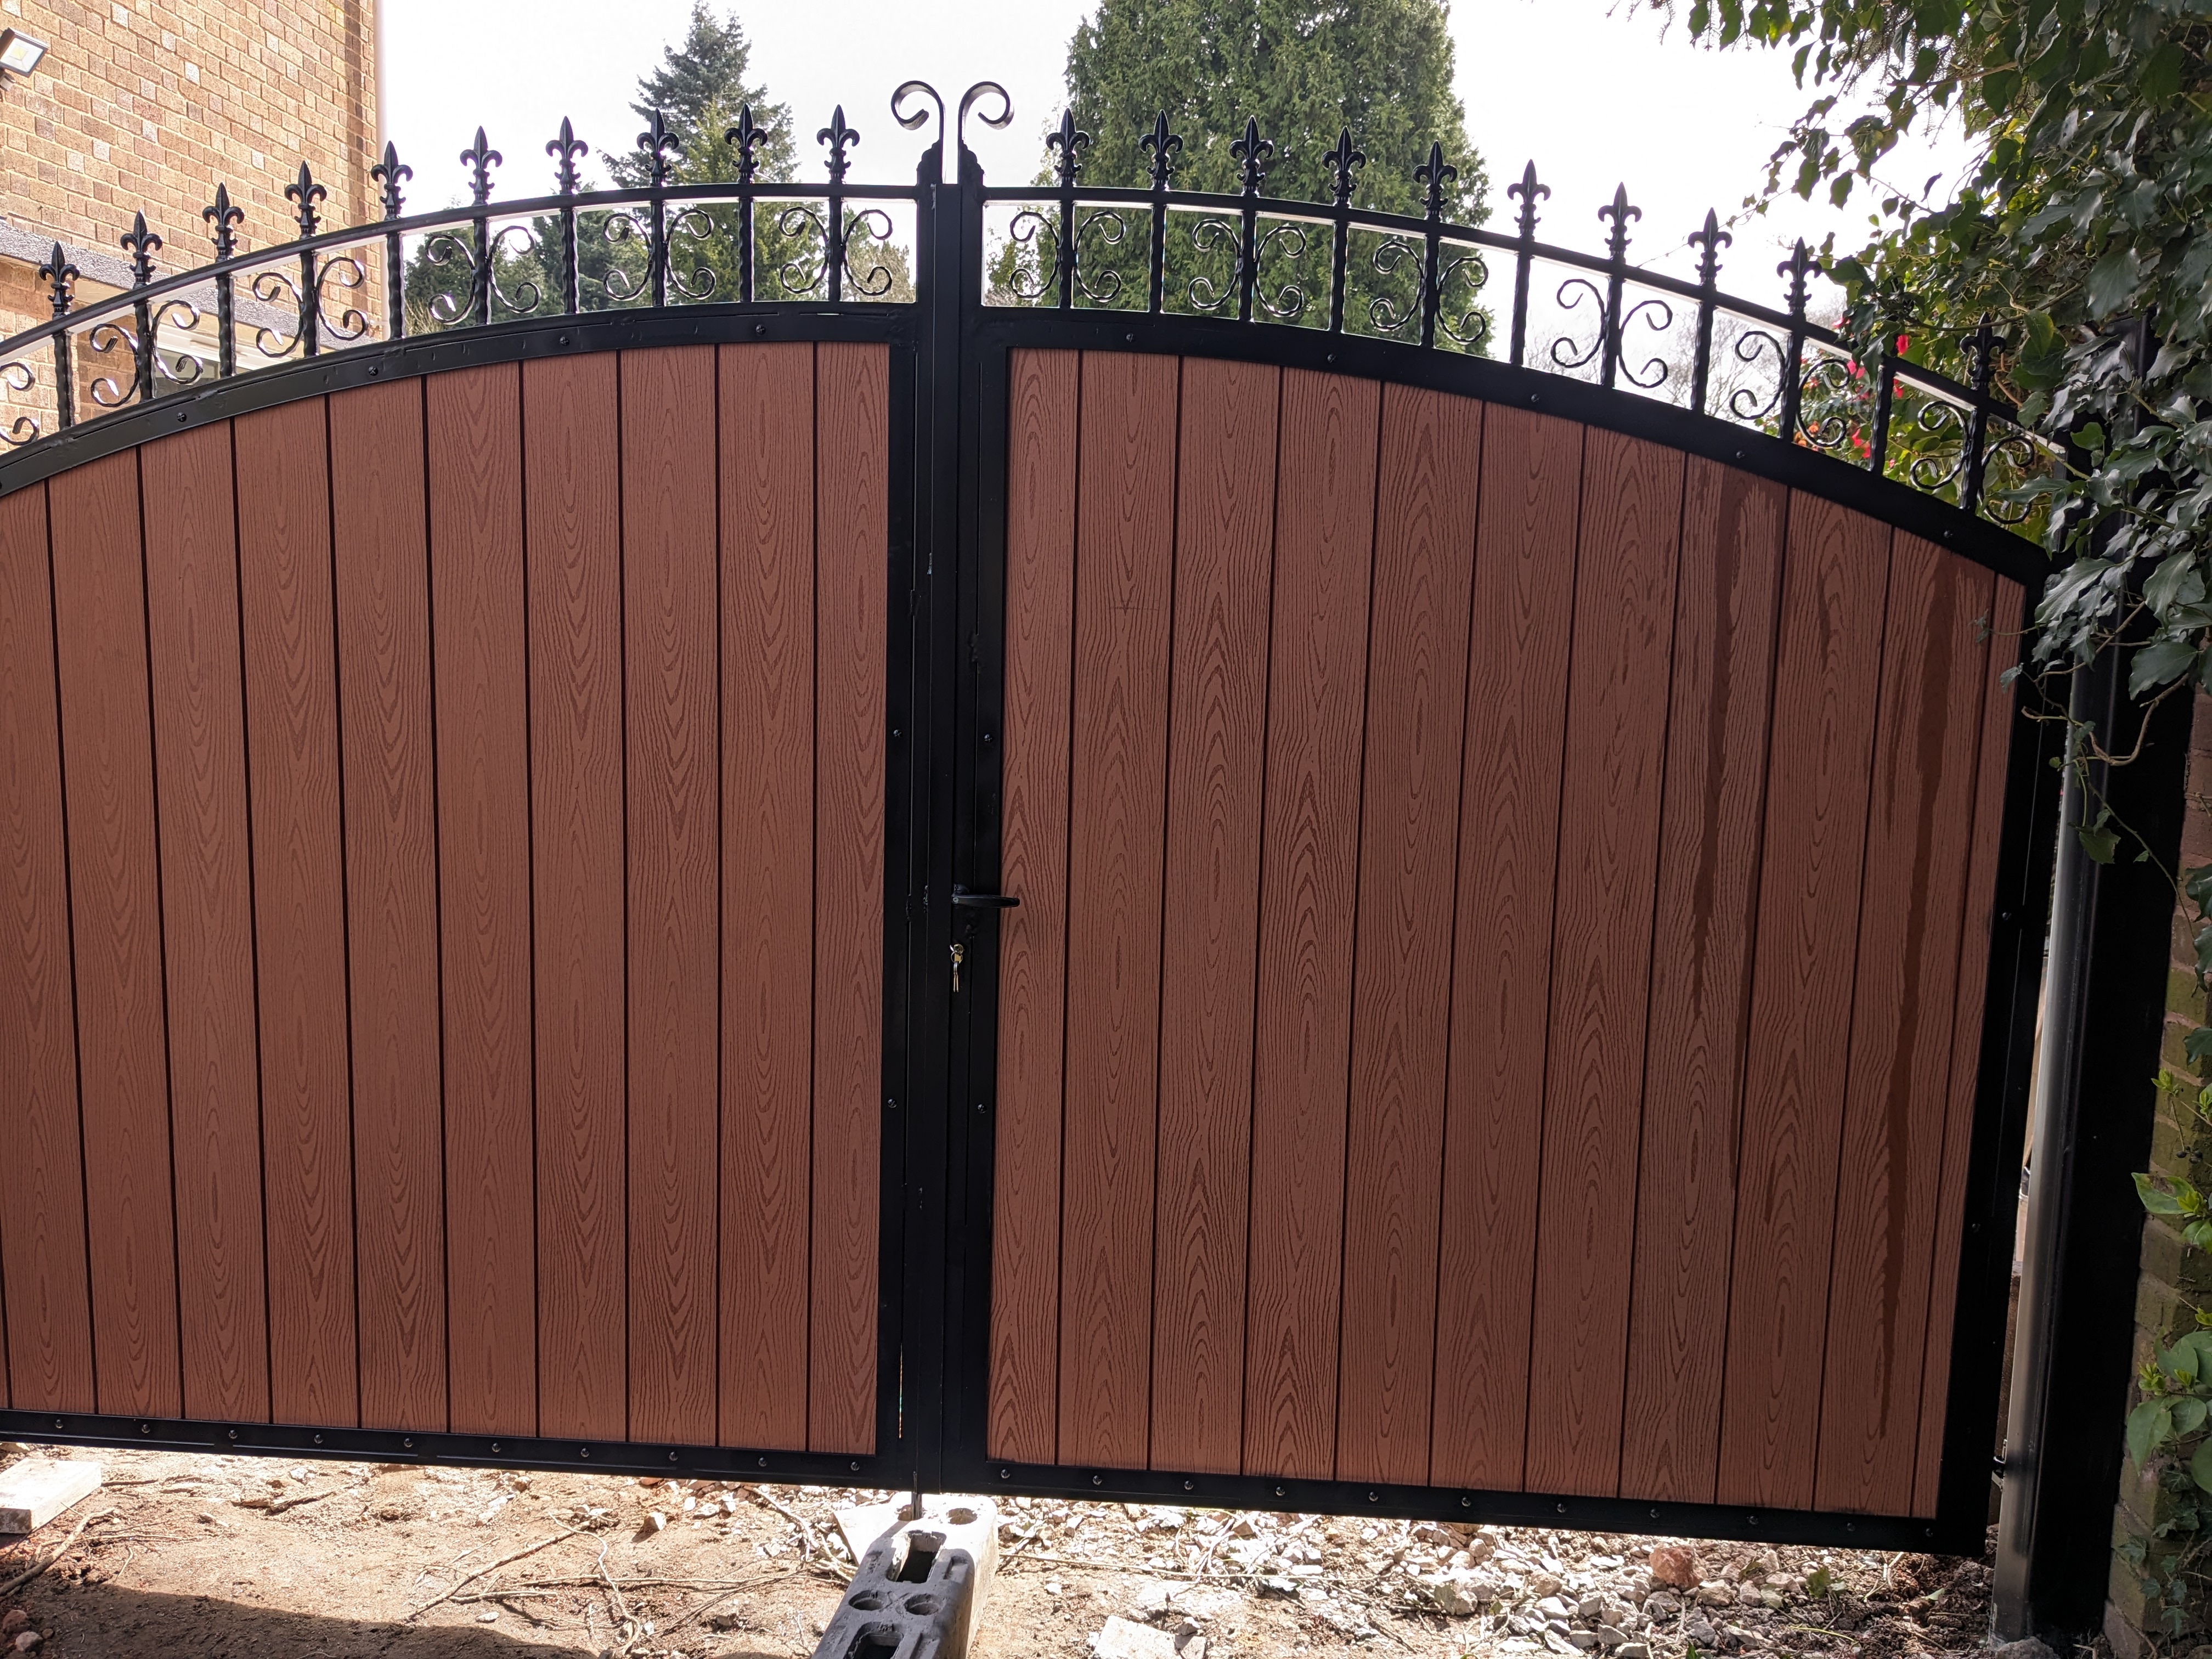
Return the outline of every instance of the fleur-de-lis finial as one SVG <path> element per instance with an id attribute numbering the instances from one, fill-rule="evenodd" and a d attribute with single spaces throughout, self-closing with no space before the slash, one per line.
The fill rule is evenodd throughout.
<path id="1" fill-rule="evenodd" d="M 1273 156 L 1275 148 L 1273 142 L 1260 137 L 1255 117 L 1249 117 L 1243 136 L 1231 145 L 1231 158 L 1242 163 L 1242 187 L 1245 195 L 1258 195 L 1266 179 L 1267 161 Z"/>
<path id="2" fill-rule="evenodd" d="M 143 287 L 151 283 L 154 277 L 151 254 L 164 246 L 162 239 L 148 228 L 143 212 L 135 213 L 132 228 L 118 239 L 120 246 L 132 254 L 131 264 L 134 285 Z"/>
<path id="3" fill-rule="evenodd" d="M 1324 155 L 1323 161 L 1332 170 L 1333 204 L 1340 207 L 1349 206 L 1355 183 L 1354 171 L 1364 166 L 1367 157 L 1353 146 L 1347 124 L 1342 128 L 1335 147 Z"/>
<path id="4" fill-rule="evenodd" d="M 1789 277 L 1788 306 L 1792 316 L 1803 317 L 1808 300 L 1808 280 L 1810 274 L 1818 268 L 1818 260 L 1809 252 L 1802 239 L 1798 239 L 1790 258 L 1777 265 L 1778 273 Z"/>
<path id="5" fill-rule="evenodd" d="M 301 236 L 306 239 L 315 234 L 319 221 L 316 208 L 327 196 L 326 187 L 313 179 L 308 165 L 302 161 L 295 181 L 286 186 L 284 196 L 297 205 L 297 221 Z"/>
<path id="6" fill-rule="evenodd" d="M 1058 130 L 1047 136 L 1046 142 L 1048 149 L 1058 152 L 1057 170 L 1060 185 L 1064 190 L 1073 188 L 1081 164 L 1079 153 L 1091 144 L 1091 135 L 1074 125 L 1072 108 L 1065 110 Z"/>
<path id="7" fill-rule="evenodd" d="M 459 160 L 470 167 L 471 195 L 474 204 L 483 206 L 489 201 L 491 192 L 490 168 L 503 164 L 503 155 L 489 146 L 484 129 L 479 125 L 471 147 L 460 154 Z"/>
<path id="8" fill-rule="evenodd" d="M 655 109 L 651 116 L 648 128 L 638 135 L 637 145 L 648 159 L 650 186 L 656 189 L 665 186 L 673 176 L 673 159 L 683 152 L 681 135 L 668 126 L 662 111 Z"/>
<path id="9" fill-rule="evenodd" d="M 226 185 L 218 183 L 215 202 L 203 210 L 203 217 L 210 225 L 216 259 L 219 263 L 232 258 L 236 250 L 235 228 L 243 221 L 243 210 L 233 205 Z"/>
<path id="10" fill-rule="evenodd" d="M 828 162 L 829 175 L 833 183 L 842 182 L 845 178 L 849 164 L 848 151 L 860 141 L 860 135 L 858 131 L 848 126 L 841 104 L 834 108 L 831 124 L 817 132 L 817 143 L 830 146 Z"/>
<path id="11" fill-rule="evenodd" d="M 402 217 L 404 204 L 401 185 L 413 177 L 411 167 L 398 161 L 394 143 L 386 142 L 382 160 L 370 169 L 370 178 L 382 185 L 381 198 L 386 221 L 392 221 Z"/>
<path id="12" fill-rule="evenodd" d="M 48 260 L 39 268 L 38 279 L 50 284 L 50 301 L 53 316 L 59 319 L 69 312 L 71 297 L 71 286 L 80 274 L 76 267 L 68 261 L 64 246 L 58 241 L 53 244 Z"/>
<path id="13" fill-rule="evenodd" d="M 1155 191 L 1165 191 L 1175 171 L 1175 158 L 1183 147 L 1183 138 L 1170 131 L 1166 112 L 1163 110 L 1158 113 L 1152 131 L 1139 137 L 1139 149 L 1150 155 L 1150 180 Z"/>
<path id="14" fill-rule="evenodd" d="M 757 151 L 769 136 L 769 131 L 756 125 L 749 105 L 742 106 L 736 124 L 725 132 L 725 141 L 737 151 L 739 183 L 750 182 L 756 178 L 758 164 Z"/>
<path id="15" fill-rule="evenodd" d="M 576 163 L 588 152 L 588 146 L 575 137 L 571 120 L 564 116 L 556 137 L 545 145 L 546 154 L 556 161 L 556 189 L 561 195 L 572 195 L 577 192 L 580 181 Z"/>
<path id="16" fill-rule="evenodd" d="M 1414 170 L 1415 183 L 1425 185 L 1425 207 L 1426 216 L 1434 221 L 1440 216 L 1446 185 L 1458 179 L 1456 169 L 1445 162 L 1440 142 L 1433 142 L 1427 161 Z"/>
<path id="17" fill-rule="evenodd" d="M 1540 198 L 1548 198 L 1552 193 L 1549 186 L 1540 184 L 1532 160 L 1527 162 L 1522 179 L 1507 186 L 1508 196 L 1519 198 L 1521 204 L 1516 228 L 1522 240 L 1532 240 L 1538 220 L 1536 202 Z"/>
<path id="18" fill-rule="evenodd" d="M 1598 210 L 1598 216 L 1612 222 L 1608 237 L 1608 258 L 1617 262 L 1625 258 L 1628 240 L 1628 224 L 1631 220 L 1642 218 L 1642 210 L 1629 204 L 1624 183 L 1617 185 L 1615 195 L 1612 202 Z"/>
<path id="19" fill-rule="evenodd" d="M 1687 238 L 1689 244 L 1703 250 L 1698 268 L 1701 285 L 1710 288 L 1715 285 L 1717 277 L 1719 247 L 1733 244 L 1732 235 L 1719 225 L 1716 211 L 1710 209 L 1702 228 Z"/>

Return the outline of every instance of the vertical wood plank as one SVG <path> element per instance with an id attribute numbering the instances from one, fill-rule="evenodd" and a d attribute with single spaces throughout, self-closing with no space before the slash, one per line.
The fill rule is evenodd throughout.
<path id="1" fill-rule="evenodd" d="M 1449 1080 L 1444 1146 L 1431 1482 L 1516 1490 L 1522 1485 L 1546 1027 L 1570 632 L 1574 599 L 1583 431 L 1568 422 L 1497 406 L 1486 415 L 1474 588 L 1456 889 Z"/>
<path id="2" fill-rule="evenodd" d="M 1721 1502 L 1807 1508 L 1814 1491 L 1814 1415 L 1818 1407 L 1847 1041 L 1847 1009 L 1852 982 L 1891 535 L 1866 517 L 1802 494 L 1790 498 L 1773 709 L 1732 1267 L 1717 1497 Z"/>
<path id="3" fill-rule="evenodd" d="M 1679 453 L 1593 428 L 1586 442 L 1554 921 L 1534 1296 L 1541 1317 L 1532 1346 L 1526 1481 L 1536 1490 L 1607 1495 L 1617 1490 L 1635 1216 L 1625 1197 L 1635 1188 L 1652 947 L 1653 901 L 1665 765 L 1667 702 L 1655 690 L 1669 678 L 1684 462 Z"/>
<path id="4" fill-rule="evenodd" d="M 1059 1406 L 1062 1461 L 1126 1468 L 1144 1466 L 1149 1449 L 1149 1367 L 1134 1360 L 1150 1352 L 1169 673 L 1175 541 L 1176 360 L 1163 356 L 1087 353 L 1083 363 L 1077 528 L 1072 799 L 1082 804 L 1070 830 L 1066 1046 Z"/>
<path id="5" fill-rule="evenodd" d="M 537 1170 L 538 1408 L 541 1434 L 616 1440 L 627 1433 L 625 893 L 615 873 L 624 858 L 622 593 L 617 357 L 598 353 L 526 362 L 522 368 L 531 708 Z"/>
<path id="6" fill-rule="evenodd" d="M 127 452 L 71 469 L 52 482 L 53 581 L 75 951 L 83 1141 L 98 1402 L 101 1412 L 175 1416 L 182 1408 L 155 811 L 137 453 Z"/>
<path id="7" fill-rule="evenodd" d="M 337 393 L 328 400 L 351 1023 L 360 1413 L 366 1427 L 443 1430 L 447 1425 L 446 1261 L 439 947 L 439 887 L 422 386 L 411 380 Z"/>
<path id="8" fill-rule="evenodd" d="M 809 1445 L 812 1449 L 871 1453 L 876 1445 L 883 999 L 888 618 L 889 355 L 882 345 L 822 344 L 816 352 L 817 680 L 815 996 Z"/>
<path id="9" fill-rule="evenodd" d="M 621 360 L 623 527 L 628 749 L 629 1109 L 629 1430 L 632 1439 L 708 1445 L 715 1437 L 717 1170 L 719 1130 L 719 717 L 714 353 L 710 347 L 627 351 Z"/>
<path id="10" fill-rule="evenodd" d="M 260 1146 L 267 1250 L 271 1414 L 276 1421 L 349 1426 L 358 1422 L 351 1091 L 347 994 L 347 943 L 327 421 L 325 402 L 318 398 L 240 417 L 234 426 L 239 517 L 239 571 L 259 999 Z"/>
<path id="11" fill-rule="evenodd" d="M 1345 1164 L 1359 812 L 1380 387 L 1346 377 L 1286 370 L 1283 387 L 1270 669 L 1254 1117 L 1243 1455 L 1246 1474 L 1325 1478 L 1334 1472 Z"/>
<path id="12" fill-rule="evenodd" d="M 803 1449 L 806 1442 L 814 865 L 814 348 L 804 343 L 721 348 L 719 362 L 722 640 L 722 1157 L 720 1436 L 723 1443 Z"/>
<path id="13" fill-rule="evenodd" d="M 1987 619 L 1991 635 L 1984 662 L 1971 861 L 1965 898 L 1950 1043 L 1942 1179 L 1937 1195 L 1926 1336 L 1923 1361 L 1912 1514 L 1932 1517 L 1936 1512 L 1949 1385 L 1969 1152 L 1978 1090 L 2004 803 L 2017 692 L 2002 678 L 2020 659 L 2023 590 L 2019 583 L 1996 577 Z"/>
<path id="14" fill-rule="evenodd" d="M 455 1432 L 537 1432 L 537 1389 L 528 696 L 523 558 L 523 486 L 519 368 L 502 365 L 439 374 L 426 379 L 433 663 L 436 712 L 441 998 L 445 1044 L 445 1148 L 450 1419 Z"/>
<path id="15" fill-rule="evenodd" d="M 1364 781 L 1344 1249 L 1344 1304 L 1336 1456 L 1337 1479 L 1426 1484 L 1430 1453 L 1440 1190 L 1452 976 L 1452 888 L 1458 847 L 1468 651 L 1483 405 L 1469 398 L 1390 386 L 1383 396 Z"/>
<path id="16" fill-rule="evenodd" d="M 1165 865 L 1151 1407 L 1151 1462 L 1156 1467 L 1235 1474 L 1242 1468 L 1244 1310 L 1267 679 L 1280 371 L 1273 367 L 1188 358 L 1182 366 Z"/>
<path id="17" fill-rule="evenodd" d="M 1077 434 L 1080 356 L 1073 351 L 1013 353 L 1009 388 L 1001 805 L 1001 888 L 1023 902 L 1000 916 L 995 1103 L 990 1395 L 988 1455 L 1038 1462 L 1057 1462 L 1060 1173 L 1065 1010 Z"/>
<path id="18" fill-rule="evenodd" d="M 1838 1269 L 1831 1274 L 1814 1502 L 1821 1509 L 1899 1514 L 1911 1506 L 1931 1267 L 1946 1139 L 1944 1110 L 1952 1059 L 1952 1018 L 1973 832 L 1977 760 L 1985 701 L 1987 645 L 1976 634 L 1988 615 L 1994 577 L 1984 568 L 1901 532 L 1894 538 L 1884 641 L 1884 667 L 1862 899 L 1833 1249 Z"/>
<path id="19" fill-rule="evenodd" d="M 1749 1006 L 1751 927 L 1757 899 L 1777 602 L 1780 586 L 1786 491 L 1743 472 L 1697 458 L 1688 463 L 1675 623 L 1655 936 L 1661 944 L 1651 981 L 1630 1328 L 1620 1489 L 1623 1497 L 1712 1502 L 1719 1437 L 1727 1280 L 1735 1210 L 1736 1136 Z"/>
<path id="20" fill-rule="evenodd" d="M 147 515 L 145 558 L 170 1047 L 169 1058 L 185 1411 L 194 1418 L 266 1420 L 270 1412 L 252 880 L 250 872 L 236 523 L 229 425 L 222 422 L 145 446 L 140 451 L 143 485 L 160 509 Z"/>
<path id="21" fill-rule="evenodd" d="M 70 908 L 46 488 L 40 485 L 0 498 L 0 1075 L 9 1079 L 11 1097 L 0 1115 L 0 1165 L 12 1172 L 9 1200 L 0 1206 L 0 1291 L 5 1291 L 8 1401 L 14 1408 L 86 1412 L 96 1409 L 79 1126 L 75 1003 L 70 942 Z"/>

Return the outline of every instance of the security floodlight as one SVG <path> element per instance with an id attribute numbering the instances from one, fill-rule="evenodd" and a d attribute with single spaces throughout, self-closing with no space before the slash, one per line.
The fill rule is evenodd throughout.
<path id="1" fill-rule="evenodd" d="M 47 52 L 47 45 L 14 28 L 0 29 L 0 70 L 27 78 L 32 74 Z"/>

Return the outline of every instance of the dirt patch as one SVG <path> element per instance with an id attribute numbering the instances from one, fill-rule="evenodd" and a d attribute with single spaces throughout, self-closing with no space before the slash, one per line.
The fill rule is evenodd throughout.
<path id="1" fill-rule="evenodd" d="M 83 1522 L 67 1553 L 0 1604 L 0 1618 L 19 1607 L 51 1659 L 369 1659 L 369 1656 L 635 1656 L 637 1659 L 781 1659 L 811 1654 L 852 1570 L 832 1510 L 891 1495 L 809 1488 L 125 1451 L 101 1454 L 107 1485 L 36 1537 L 0 1551 L 0 1585 L 46 1559 Z M 1396 1522 L 1016 1500 L 1002 1514 L 1003 1565 L 976 1650 L 979 1659 L 1086 1655 L 1109 1615 L 1206 1639 L 1208 1657 L 1372 1651 L 1445 1658 L 1492 1653 L 1656 1659 L 1711 1652 L 1864 1656 L 1877 1659 L 1979 1648 L 1989 1625 L 1985 1564 L 1922 1556 L 1696 1543 L 1655 1582 L 1650 1539 Z"/>

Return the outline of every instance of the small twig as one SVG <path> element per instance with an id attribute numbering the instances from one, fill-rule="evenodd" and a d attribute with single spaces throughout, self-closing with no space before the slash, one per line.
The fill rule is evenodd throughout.
<path id="1" fill-rule="evenodd" d="M 371 1479 L 371 1475 L 363 1475 L 348 1486 L 330 1488 L 313 1492 L 287 1497 L 270 1496 L 237 1500 L 236 1506 L 246 1509 L 264 1510 L 272 1516 L 358 1489 Z"/>
<path id="2" fill-rule="evenodd" d="M 535 1553 L 543 1549 L 585 1530 L 578 1528 L 570 1528 L 563 1532 L 520 1550 L 462 1578 L 436 1597 L 405 1615 L 405 1620 L 410 1621 L 433 1607 L 448 1600 L 460 1589 L 502 1566 Z"/>
<path id="3" fill-rule="evenodd" d="M 100 1515 L 86 1516 L 79 1521 L 58 1549 L 0 1586 L 0 1596 L 9 1595 L 37 1578 L 66 1554 L 93 1521 L 105 1518 L 112 1511 L 102 1511 Z"/>

